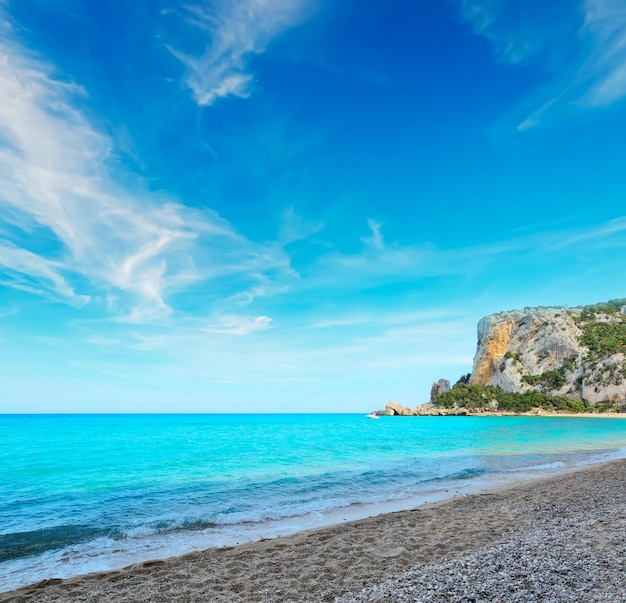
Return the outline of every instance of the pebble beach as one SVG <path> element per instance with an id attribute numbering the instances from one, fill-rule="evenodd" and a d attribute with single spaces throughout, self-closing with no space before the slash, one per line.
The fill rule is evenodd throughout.
<path id="1" fill-rule="evenodd" d="M 576 602 L 626 603 L 626 460 L 622 459 L 498 490 L 469 495 L 434 504 L 240 546 L 206 550 L 174 558 L 136 564 L 123 569 L 63 580 L 52 579 L 0 595 L 1 603 L 92 602 L 283 602 L 334 601 L 338 603 L 365 602 Z"/>

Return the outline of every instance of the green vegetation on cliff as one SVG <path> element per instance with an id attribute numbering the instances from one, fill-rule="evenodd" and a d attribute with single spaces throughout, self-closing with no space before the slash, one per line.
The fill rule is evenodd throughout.
<path id="1" fill-rule="evenodd" d="M 469 385 L 466 375 L 449 391 L 436 397 L 431 401 L 443 409 L 466 408 L 471 411 L 528 412 L 538 408 L 560 412 L 583 412 L 626 411 L 626 297 L 586 306 L 526 308 L 524 312 L 515 310 L 486 317 L 479 323 L 478 334 L 479 340 L 474 365 L 475 374 L 470 382 L 483 385 Z"/>
<path id="2" fill-rule="evenodd" d="M 541 374 L 522 374 L 521 381 L 544 392 L 559 390 L 569 384 L 577 386 L 595 387 L 596 392 L 606 385 L 619 385 L 626 377 L 626 359 L 617 357 L 613 362 L 608 359 L 617 354 L 626 354 L 626 315 L 622 312 L 626 305 L 626 297 L 570 309 L 562 308 L 564 314 L 569 315 L 581 331 L 576 340 L 582 349 L 580 356 L 573 355 L 563 360 L 560 367 L 545 371 Z M 504 359 L 512 358 L 518 359 L 519 354 L 508 351 Z M 553 314 L 556 318 L 562 314 Z M 504 362 L 500 370 L 505 368 Z"/>
<path id="3" fill-rule="evenodd" d="M 609 384 L 618 385 L 626 376 L 626 361 L 622 359 L 607 363 L 607 359 L 618 353 L 626 354 L 626 317 L 621 311 L 626 305 L 626 297 L 583 307 L 581 313 L 572 317 L 582 332 L 577 341 L 588 350 L 582 359 L 582 373 L 578 379 L 578 383 L 599 387 Z"/>
<path id="4" fill-rule="evenodd" d="M 540 408 L 549 411 L 561 411 L 574 413 L 591 412 L 596 412 L 600 409 L 583 401 L 570 399 L 560 396 L 552 397 L 537 391 L 528 391 L 523 393 L 507 392 L 496 386 L 490 386 L 470 385 L 461 383 L 456 385 L 449 391 L 436 396 L 432 401 L 441 408 L 453 408 L 464 407 L 470 410 L 493 410 L 519 412 L 528 412 L 535 408 Z M 607 408 L 603 410 L 612 410 L 612 406 Z"/>
<path id="5" fill-rule="evenodd" d="M 626 298 L 620 298 L 618 299 L 613 299 L 606 302 L 602 302 L 595 304 L 580 307 L 585 315 L 585 313 L 595 314 L 600 313 L 615 316 L 620 315 L 622 307 L 626 306 Z"/>
<path id="6" fill-rule="evenodd" d="M 626 305 L 626 299 L 617 299 L 593 305 L 582 307 L 581 315 L 573 317 L 582 332 L 578 342 L 589 349 L 588 360 L 594 362 L 600 359 L 604 359 L 616 353 L 626 353 L 626 318 L 620 310 Z M 598 314 L 609 316 L 609 322 L 605 320 L 598 320 Z"/>
<path id="7" fill-rule="evenodd" d="M 539 385 L 548 390 L 555 390 L 559 389 L 565 385 L 566 381 L 564 374 L 565 370 L 562 366 L 560 369 L 547 370 L 540 375 L 523 375 L 521 380 L 530 385 Z"/>
<path id="8" fill-rule="evenodd" d="M 626 352 L 626 317 L 621 317 L 621 322 L 617 323 L 602 323 L 591 321 L 583 324 L 581 328 L 583 332 L 579 342 L 589 349 L 590 354 L 598 358 L 605 358 L 619 352 L 623 353 Z"/>

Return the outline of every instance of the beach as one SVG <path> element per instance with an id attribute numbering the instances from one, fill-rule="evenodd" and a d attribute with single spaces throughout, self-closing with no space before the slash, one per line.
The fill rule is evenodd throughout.
<path id="1" fill-rule="evenodd" d="M 303 601 L 416 601 L 576 601 L 618 603 L 626 601 L 626 460 L 622 459 L 496 490 L 469 495 L 434 504 L 240 546 L 206 550 L 164 560 L 136 564 L 123 569 L 62 580 L 49 580 L 0 595 L 0 602 L 190 602 L 211 601 L 272 602 Z"/>

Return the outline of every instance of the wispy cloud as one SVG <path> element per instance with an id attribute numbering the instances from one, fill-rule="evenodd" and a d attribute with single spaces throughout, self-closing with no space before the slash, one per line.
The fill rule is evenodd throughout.
<path id="1" fill-rule="evenodd" d="M 626 6 L 622 0 L 584 0 L 580 2 L 561 0 L 554 2 L 519 2 L 515 0 L 461 0 L 463 16 L 472 24 L 476 32 L 490 41 L 500 59 L 508 63 L 532 65 L 548 73 L 548 82 L 529 102 L 534 106 L 524 108 L 525 115 L 517 118 L 517 130 L 526 130 L 549 121 L 568 107 L 593 108 L 609 106 L 626 98 Z"/>
<path id="2" fill-rule="evenodd" d="M 209 42 L 201 54 L 187 53 L 172 46 L 168 48 L 184 65 L 187 71 L 185 81 L 197 103 L 203 106 L 211 105 L 216 99 L 229 96 L 246 97 L 251 93 L 251 83 L 254 77 L 249 70 L 249 58 L 264 52 L 272 40 L 301 19 L 308 4 L 308 0 L 218 0 L 214 2 L 204 1 L 187 4 L 180 12 L 188 25 L 205 34 Z"/>
<path id="3" fill-rule="evenodd" d="M 339 337 L 322 329 L 311 345 L 311 334 L 296 328 L 277 327 L 271 336 L 250 337 L 242 347 L 237 335 L 266 330 L 270 319 L 262 316 L 224 316 L 201 328 L 188 323 L 186 328 L 145 333 L 135 332 L 116 341 L 92 337 L 88 340 L 94 347 L 118 349 L 124 347 L 141 353 L 154 352 L 146 357 L 148 370 L 157 381 L 168 377 L 160 369 L 165 354 L 169 373 L 180 372 L 194 378 L 215 380 L 231 374 L 235 365 L 238 381 L 252 383 L 304 383 L 310 380 L 331 379 L 351 374 L 359 381 L 364 378 L 363 369 L 374 371 L 368 377 L 402 367 L 428 366 L 450 360 L 454 364 L 471 365 L 471 358 L 463 356 L 464 340 L 474 338 L 474 322 L 456 308 L 455 310 L 391 314 L 383 308 L 375 315 L 367 330 L 360 328 Z M 121 365 L 110 355 L 111 367 L 123 374 L 132 373 L 132 366 Z"/>
<path id="4" fill-rule="evenodd" d="M 503 238 L 493 242 L 443 248 L 427 243 L 402 244 L 394 242 L 376 246 L 376 237 L 363 239 L 363 247 L 356 253 L 342 253 L 332 251 L 319 257 L 302 278 L 298 287 L 338 291 L 360 291 L 397 282 L 419 282 L 432 277 L 452 276 L 471 278 L 487 273 L 493 275 L 499 271 L 509 272 L 519 266 L 529 267 L 538 263 L 545 266 L 546 258 L 553 258 L 553 254 L 571 254 L 572 250 L 592 256 L 601 250 L 612 249 L 621 249 L 624 245 L 623 233 L 626 228 L 626 218 L 618 217 L 607 222 L 580 227 L 571 225 L 567 228 L 555 228 L 529 233 L 518 233 L 507 238 L 507 233 L 503 233 Z"/>
<path id="5" fill-rule="evenodd" d="M 585 5 L 585 20 L 582 32 L 583 36 L 592 40 L 592 51 L 586 62 L 582 65 L 579 76 L 582 81 L 588 84 L 581 100 L 590 106 L 604 106 L 620 100 L 626 97 L 626 4 L 621 0 L 586 0 Z"/>
<path id="6" fill-rule="evenodd" d="M 555 0 L 548 2 L 518 2 L 514 0 L 460 0 L 463 15 L 472 25 L 475 31 L 489 40 L 498 56 L 505 62 L 516 64 L 526 64 L 536 61 L 541 61 L 540 67 L 551 72 L 575 51 L 577 43 L 576 34 L 583 22 L 583 0 Z"/>
<path id="7" fill-rule="evenodd" d="M 0 240 L 0 266 L 3 270 L 0 278 L 0 282 L 4 285 L 38 294 L 54 292 L 58 298 L 67 300 L 76 305 L 83 305 L 89 301 L 89 295 L 78 295 L 59 272 L 59 265 L 33 253 L 27 250 L 16 247 L 8 243 L 3 245 Z"/>
<path id="8" fill-rule="evenodd" d="M 241 291 L 266 278 L 265 271 L 271 271 L 274 278 L 290 274 L 289 261 L 279 247 L 255 244 L 236 232 L 231 225 L 211 210 L 190 208 L 167 196 L 148 193 L 140 182 L 134 190 L 121 187 L 110 174 L 108 163 L 112 144 L 109 138 L 96 130 L 75 106 L 87 93 L 80 86 L 57 79 L 53 67 L 25 50 L 13 36 L 7 19 L 2 22 L 3 37 L 0 46 L 0 261 L 4 268 L 3 284 L 81 305 L 98 298 L 123 321 L 138 322 L 163 317 L 172 312 L 167 297 L 191 284 L 221 278 L 241 278 Z"/>
<path id="9" fill-rule="evenodd" d="M 284 245 L 297 241 L 305 239 L 315 234 L 324 228 L 324 222 L 308 221 L 304 220 L 301 216 L 297 214 L 292 206 L 285 208 L 281 214 L 279 220 L 279 241 Z"/>
<path id="10" fill-rule="evenodd" d="M 0 318 L 6 318 L 11 317 L 17 315 L 20 311 L 19 307 L 17 306 L 10 306 L 12 307 L 8 307 L 0 308 Z"/>
<path id="11" fill-rule="evenodd" d="M 305 325 L 302 329 L 322 329 L 347 328 L 366 325 L 404 325 L 420 323 L 430 323 L 448 318 L 452 316 L 458 316 L 458 311 L 452 312 L 448 309 L 436 309 L 408 312 L 389 312 L 385 307 L 374 312 L 360 313 L 353 313 L 343 316 L 337 318 L 322 320 L 309 325 Z"/>
<path id="12" fill-rule="evenodd" d="M 263 316 L 257 316 L 253 317 L 247 316 L 228 315 L 221 317 L 218 322 L 205 328 L 205 332 L 237 335 L 247 335 L 255 331 L 267 329 L 272 321 L 271 317 Z"/>
<path id="13" fill-rule="evenodd" d="M 547 246 L 551 250 L 557 250 L 585 244 L 591 241 L 596 248 L 600 248 L 604 247 L 613 248 L 622 247 L 626 245 L 626 241 L 623 240 L 623 234 L 626 230 L 626 217 L 619 217 L 598 225 L 593 225 L 587 228 L 571 230 L 563 232 L 562 235 L 555 239 Z M 614 235 L 622 235 L 617 241 L 610 238 Z"/>
<path id="14" fill-rule="evenodd" d="M 382 224 L 375 221 L 371 219 L 368 220 L 368 225 L 371 231 L 371 237 L 362 239 L 362 242 L 377 249 L 382 249 L 384 246 L 384 242 L 381 230 Z"/>

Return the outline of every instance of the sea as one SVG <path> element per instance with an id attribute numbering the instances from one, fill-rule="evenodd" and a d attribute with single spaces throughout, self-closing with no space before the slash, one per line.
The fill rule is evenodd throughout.
<path id="1" fill-rule="evenodd" d="M 279 536 L 488 489 L 506 483 L 569 470 L 587 464 L 626 457 L 626 420 L 594 417 L 382 417 L 377 420 L 354 414 L 163 415 L 0 415 L 0 592 L 52 577 L 62 578 L 127 566 L 132 563 Z"/>

